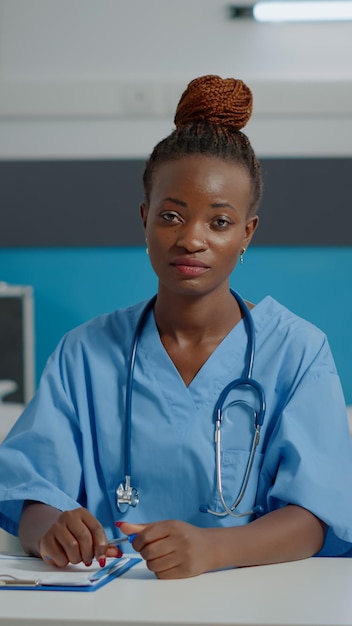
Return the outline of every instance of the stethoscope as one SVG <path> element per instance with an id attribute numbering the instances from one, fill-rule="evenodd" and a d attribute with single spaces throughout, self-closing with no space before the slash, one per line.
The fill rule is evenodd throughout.
<path id="1" fill-rule="evenodd" d="M 215 426 L 216 470 L 217 489 L 223 511 L 212 510 L 208 505 L 200 505 L 199 511 L 222 517 L 229 515 L 235 517 L 240 517 L 254 515 L 260 515 L 263 511 L 263 507 L 259 505 L 255 506 L 249 511 L 238 513 L 236 511 L 245 494 L 253 466 L 255 454 L 260 438 L 260 432 L 263 422 L 266 408 L 264 391 L 262 387 L 252 376 L 255 351 L 255 330 L 251 314 L 247 306 L 238 293 L 231 289 L 230 291 L 237 301 L 242 312 L 248 338 L 247 351 L 247 362 L 245 366 L 243 376 L 231 382 L 223 389 L 214 408 Z M 256 407 L 252 406 L 245 400 L 236 400 L 230 403 L 227 408 L 231 406 L 241 405 L 250 409 L 253 415 L 254 429 L 250 452 L 241 487 L 236 499 L 230 507 L 226 502 L 223 495 L 221 465 L 221 425 L 225 401 L 232 390 L 250 388 L 254 394 Z M 156 301 L 155 295 L 146 305 L 141 314 L 136 327 L 131 348 L 126 386 L 125 417 L 125 484 L 121 483 L 116 490 L 116 504 L 119 511 L 124 514 L 129 506 L 136 507 L 139 502 L 139 495 L 137 489 L 131 486 L 131 446 L 133 378 L 137 348 L 146 320 Z"/>

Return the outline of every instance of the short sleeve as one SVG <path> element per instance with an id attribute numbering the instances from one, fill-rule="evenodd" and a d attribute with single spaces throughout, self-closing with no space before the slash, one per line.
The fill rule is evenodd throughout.
<path id="1" fill-rule="evenodd" d="M 309 510 L 327 525 L 328 530 L 324 546 L 321 554 L 328 555 L 342 554 L 351 548 L 352 538 L 352 448 L 344 399 L 339 379 L 328 344 L 326 340 L 298 382 L 282 411 L 276 426 L 272 433 L 266 450 L 259 487 L 259 502 L 261 493 L 266 501 L 268 512 L 290 503 L 299 505 Z"/>
<path id="2" fill-rule="evenodd" d="M 8 435 L 0 447 L 0 472 L 2 479 L 0 485 L 0 525 L 10 533 L 17 534 L 19 520 L 22 510 L 24 500 L 28 499 L 43 502 L 61 510 L 74 509 L 84 504 L 84 488 L 82 476 L 82 445 L 79 424 L 72 405 L 65 391 L 60 363 L 60 344 L 54 355 L 50 358 L 41 379 L 38 391 Z"/>

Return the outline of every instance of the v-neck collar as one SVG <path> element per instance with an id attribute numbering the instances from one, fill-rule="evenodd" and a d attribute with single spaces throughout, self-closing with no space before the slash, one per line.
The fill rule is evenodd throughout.
<path id="1" fill-rule="evenodd" d="M 171 405 L 182 401 L 182 399 L 192 406 L 194 412 L 208 404 L 213 405 L 224 387 L 230 380 L 240 377 L 243 373 L 247 351 L 248 336 L 243 319 L 231 330 L 215 349 L 194 377 L 189 386 L 186 386 L 182 378 L 172 360 L 162 344 L 153 313 L 148 316 L 140 338 L 138 349 L 144 363 L 143 370 L 153 376 L 159 386 L 160 391 Z M 251 311 L 254 322 L 263 308 L 265 302 L 272 299 L 268 297 L 258 303 Z"/>

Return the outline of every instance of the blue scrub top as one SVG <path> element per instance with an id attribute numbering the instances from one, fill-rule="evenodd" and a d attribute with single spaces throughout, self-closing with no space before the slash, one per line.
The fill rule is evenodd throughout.
<path id="1" fill-rule="evenodd" d="M 133 334 L 145 302 L 97 318 L 67 333 L 46 365 L 36 394 L 0 448 L 0 526 L 16 535 L 24 499 L 40 501 L 62 510 L 85 506 L 100 520 L 110 537 L 116 534 L 115 521 L 119 519 L 142 523 L 165 519 L 179 519 L 200 526 L 231 526 L 248 523 L 252 518 L 215 517 L 199 511 L 201 504 L 222 511 L 216 486 L 214 430 L 214 406 L 221 391 L 230 381 L 243 375 L 247 345 L 247 335 L 243 320 L 220 343 L 187 388 L 161 342 L 153 315 L 149 315 L 138 346 L 134 376 L 132 404 L 132 485 L 139 489 L 140 504 L 123 515 L 116 510 L 116 488 L 124 478 L 125 397 L 128 362 Z M 256 503 L 262 505 L 266 513 L 290 503 L 305 507 L 326 523 L 329 529 L 321 555 L 345 554 L 352 546 L 352 449 L 343 393 L 326 337 L 319 329 L 295 315 L 269 296 L 251 310 L 257 336 L 253 375 L 265 389 L 267 409 L 249 483 L 238 512 L 250 510 Z M 253 418 L 243 405 L 232 406 L 236 399 L 251 400 L 251 390 L 231 393 L 226 403 L 221 433 L 223 490 L 226 501 L 231 506 L 240 490 L 248 458 L 253 432 Z"/>

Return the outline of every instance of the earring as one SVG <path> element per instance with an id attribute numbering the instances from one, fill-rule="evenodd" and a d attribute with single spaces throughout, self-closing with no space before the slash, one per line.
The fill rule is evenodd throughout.
<path id="1" fill-rule="evenodd" d="M 246 250 L 247 249 L 243 248 L 240 253 L 240 264 L 243 265 L 244 259 L 244 255 Z"/>
<path id="2" fill-rule="evenodd" d="M 146 246 L 146 254 L 149 255 L 149 251 L 148 246 L 147 238 L 145 238 L 145 241 L 147 245 Z"/>

